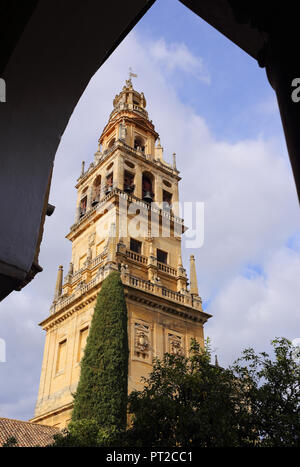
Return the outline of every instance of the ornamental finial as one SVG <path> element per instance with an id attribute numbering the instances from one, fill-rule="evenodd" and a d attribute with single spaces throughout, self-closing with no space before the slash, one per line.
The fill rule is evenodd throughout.
<path id="1" fill-rule="evenodd" d="M 129 67 L 129 80 L 131 80 L 131 78 L 136 77 L 138 77 L 138 75 L 134 73 L 133 72 L 131 67 Z"/>

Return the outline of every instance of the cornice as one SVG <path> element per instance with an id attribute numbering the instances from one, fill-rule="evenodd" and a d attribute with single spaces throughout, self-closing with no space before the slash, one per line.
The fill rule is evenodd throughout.
<path id="1" fill-rule="evenodd" d="M 107 151 L 98 162 L 88 169 L 83 175 L 79 177 L 78 182 L 75 186 L 76 190 L 92 175 L 99 169 L 104 162 L 107 162 L 109 158 L 115 151 L 119 149 L 127 153 L 132 155 L 134 158 L 151 165 L 154 168 L 159 169 L 167 175 L 173 177 L 178 181 L 180 181 L 182 177 L 179 177 L 179 171 L 170 167 L 166 166 L 161 162 L 156 160 L 152 160 L 148 158 L 137 150 L 128 145 L 124 142 L 120 140 L 117 140 L 112 148 Z"/>
<path id="2" fill-rule="evenodd" d="M 175 314 L 193 321 L 197 321 L 203 324 L 213 315 L 203 312 L 202 310 L 196 309 L 192 306 L 181 303 L 177 303 L 167 297 L 150 292 L 128 284 L 123 279 L 123 283 L 125 294 L 129 299 L 140 303 L 144 303 L 154 309 L 160 309 L 172 314 Z M 65 307 L 54 313 L 40 323 L 39 324 L 46 331 L 53 327 L 57 324 L 65 320 L 79 310 L 88 305 L 96 299 L 101 284 L 105 278 L 104 276 L 95 283 L 95 286 L 81 295 L 74 297 L 74 301 L 67 303 Z"/>
<path id="3" fill-rule="evenodd" d="M 117 189 L 119 188 L 115 188 L 107 195 L 94 207 L 89 210 L 77 223 L 73 224 L 70 228 L 70 232 L 66 236 L 67 239 L 72 240 L 73 237 L 79 235 L 81 231 L 85 229 L 87 224 L 94 222 L 96 217 L 102 215 L 102 211 L 105 210 L 105 206 L 107 202 L 116 196 L 118 200 L 119 194 L 130 202 L 135 203 L 139 205 L 143 205 L 149 211 L 155 212 L 160 216 L 169 219 L 172 223 L 182 225 L 182 234 L 187 228 L 184 224 L 184 220 L 174 215 L 163 209 L 150 205 L 139 198 L 132 194 L 128 194 L 123 190 Z"/>

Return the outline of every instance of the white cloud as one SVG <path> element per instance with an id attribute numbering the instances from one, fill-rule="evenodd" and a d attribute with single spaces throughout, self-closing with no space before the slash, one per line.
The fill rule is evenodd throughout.
<path id="1" fill-rule="evenodd" d="M 163 38 L 160 38 L 151 45 L 149 49 L 152 58 L 171 71 L 180 70 L 192 75 L 203 82 L 210 83 L 210 77 L 204 65 L 202 58 L 194 55 L 187 47 L 184 43 L 175 43 L 167 44 Z"/>
<path id="2" fill-rule="evenodd" d="M 264 274 L 249 279 L 237 274 L 216 296 L 208 310 L 214 313 L 214 317 L 207 326 L 207 333 L 213 337 L 213 344 L 219 356 L 219 363 L 225 365 L 229 364 L 241 354 L 241 350 L 253 346 L 257 352 L 270 350 L 268 344 L 273 338 L 284 336 L 291 340 L 300 337 L 299 293 L 300 261 L 300 254 L 285 247 L 281 247 L 265 264 Z"/>
<path id="3" fill-rule="evenodd" d="M 200 294 L 210 300 L 209 310 L 214 316 L 207 325 L 206 330 L 219 350 L 221 363 L 228 362 L 246 346 L 267 346 L 270 339 L 276 335 L 291 335 L 294 327 L 299 329 L 298 306 L 300 295 L 296 281 L 299 276 L 299 245 L 295 234 L 300 232 L 298 203 L 290 168 L 286 157 L 277 146 L 260 138 L 231 144 L 217 139 L 208 127 L 203 117 L 181 102 L 167 70 L 185 70 L 185 83 L 187 88 L 195 73 L 204 73 L 201 58 L 193 56 L 187 47 L 147 41 L 132 32 L 92 79 L 73 114 L 63 136 L 56 158 L 50 200 L 56 207 L 54 214 L 46 220 L 44 237 L 41 247 L 40 262 L 44 269 L 22 292 L 13 294 L 0 305 L 0 338 L 5 338 L 8 350 L 8 362 L 0 365 L 0 382 L 1 416 L 29 418 L 33 415 L 34 404 L 37 394 L 43 349 L 44 333 L 36 324 L 47 316 L 53 295 L 58 264 L 63 264 L 66 270 L 71 256 L 71 244 L 64 236 L 74 221 L 76 193 L 74 186 L 79 175 L 82 160 L 92 161 L 99 137 L 111 111 L 113 98 L 121 89 L 126 78 L 129 64 L 139 76 L 134 82 L 134 88 L 145 93 L 149 115 L 161 136 L 161 141 L 165 148 L 165 158 L 170 162 L 173 151 L 177 152 L 177 164 L 182 176 L 180 191 L 182 201 L 205 201 L 205 240 L 202 249 L 184 252 L 185 264 L 189 253 L 196 255 Z M 246 266 L 256 265 L 264 271 L 262 276 L 253 274 L 248 278 L 241 275 Z M 295 251 L 290 251 L 282 246 L 294 235 L 296 239 L 293 243 Z"/>

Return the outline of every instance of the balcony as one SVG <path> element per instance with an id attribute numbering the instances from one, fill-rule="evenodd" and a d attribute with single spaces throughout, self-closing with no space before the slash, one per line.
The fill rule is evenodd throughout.
<path id="1" fill-rule="evenodd" d="M 104 260 L 106 256 L 106 252 L 103 252 L 97 256 L 93 259 L 91 260 L 87 260 L 86 264 L 81 268 L 74 274 L 70 276 L 66 276 L 67 280 L 65 280 L 65 284 L 69 284 L 73 285 L 74 284 L 81 278 L 82 274 L 86 271 L 91 271 L 96 267 L 100 265 Z"/>
<path id="2" fill-rule="evenodd" d="M 154 295 L 152 296 L 161 297 L 177 304 L 187 306 L 195 313 L 201 312 L 208 317 L 211 316 L 203 313 L 202 306 L 202 301 L 200 297 L 194 297 L 189 293 L 184 294 L 177 292 L 175 292 L 159 284 L 155 284 L 151 282 L 136 277 L 125 272 L 121 273 L 121 279 L 125 287 L 127 286 Z M 63 295 L 57 302 L 53 304 L 50 310 L 50 314 L 53 315 L 62 310 L 70 306 L 76 300 L 85 295 L 101 283 L 107 277 L 111 270 L 104 268 L 100 268 L 96 276 L 92 280 L 87 283 L 81 283 L 71 295 Z M 71 313 L 70 308 L 67 314 Z M 196 318 L 197 314 L 192 318 Z"/>
<path id="3" fill-rule="evenodd" d="M 126 255 L 132 260 L 139 263 L 147 265 L 148 263 L 148 258 L 130 250 L 126 250 Z"/>
<path id="4" fill-rule="evenodd" d="M 148 263 L 148 259 L 147 257 L 137 253 L 130 250 L 126 250 L 126 253 L 127 257 L 131 259 L 131 260 L 141 264 L 147 265 Z M 164 263 L 158 262 L 157 260 L 157 264 L 158 270 L 168 275 L 175 277 L 177 276 L 177 270 L 174 268 Z"/>
<path id="5" fill-rule="evenodd" d="M 157 261 L 157 265 L 159 270 L 169 275 L 171 275 L 175 277 L 177 276 L 177 271 L 176 269 L 172 267 L 167 265 L 168 264 L 162 263 Z"/>
<path id="6" fill-rule="evenodd" d="M 90 209 L 75 223 L 69 228 L 71 232 L 74 230 L 82 223 L 87 219 L 96 211 L 99 209 L 109 200 L 115 195 L 117 195 L 123 198 L 128 200 L 129 202 L 136 203 L 143 206 L 147 209 L 162 215 L 162 216 L 167 218 L 171 221 L 177 224 L 184 226 L 183 219 L 178 217 L 163 210 L 156 206 L 155 203 L 149 203 L 142 201 L 133 194 L 129 194 L 124 191 L 117 188 L 113 188 L 110 192 L 102 198 L 100 200 L 97 204 Z"/>

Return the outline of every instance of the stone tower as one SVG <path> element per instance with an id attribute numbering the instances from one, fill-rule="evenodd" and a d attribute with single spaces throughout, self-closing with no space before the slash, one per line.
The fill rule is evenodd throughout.
<path id="1" fill-rule="evenodd" d="M 195 261 L 191 256 L 191 281 L 189 290 L 187 275 L 181 261 L 181 236 L 185 229 L 182 219 L 178 217 L 178 183 L 180 179 L 174 155 L 172 166 L 163 160 L 163 152 L 157 132 L 148 117 L 144 94 L 134 91 L 130 78 L 113 102 L 113 110 L 99 140 L 99 145 L 93 161 L 85 171 L 84 163 L 76 186 L 78 193 L 75 222 L 67 236 L 72 243 L 72 258 L 68 272 L 63 281 L 63 267 L 59 266 L 53 303 L 50 309 L 50 315 L 40 324 L 46 332 L 46 338 L 38 398 L 33 422 L 64 428 L 71 418 L 72 402 L 80 374 L 80 362 L 85 345 L 97 295 L 104 279 L 112 270 L 119 270 L 124 287 L 128 311 L 129 365 L 129 390 L 141 387 L 140 379 L 151 371 L 153 356 L 161 357 L 166 352 L 188 354 L 191 336 L 196 338 L 203 346 L 203 325 L 210 316 L 203 312 L 201 299 L 198 294 Z"/>

